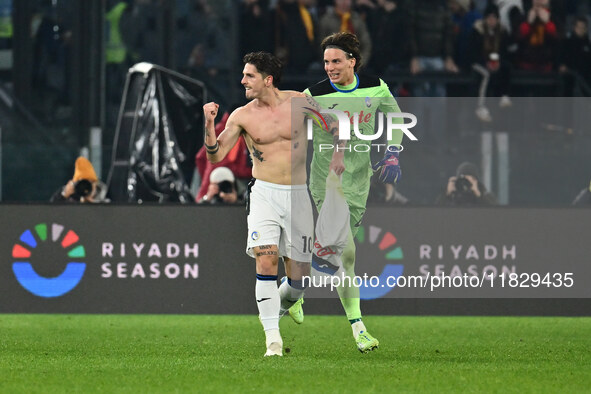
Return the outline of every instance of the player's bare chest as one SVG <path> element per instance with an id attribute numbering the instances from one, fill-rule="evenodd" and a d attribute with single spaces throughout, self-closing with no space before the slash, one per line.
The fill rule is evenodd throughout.
<path id="1" fill-rule="evenodd" d="M 286 109 L 280 109 L 272 111 L 266 111 L 258 113 L 253 113 L 244 124 L 247 133 L 255 143 L 264 144 L 280 140 L 290 140 L 292 132 L 291 129 L 291 113 L 288 108 Z"/>

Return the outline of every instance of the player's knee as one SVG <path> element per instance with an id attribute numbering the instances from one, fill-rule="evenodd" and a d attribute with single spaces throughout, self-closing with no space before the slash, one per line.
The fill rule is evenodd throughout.
<path id="1" fill-rule="evenodd" d="M 310 270 L 311 264 L 310 262 L 302 262 L 286 258 L 285 257 L 286 263 L 286 272 L 288 277 L 296 280 L 300 280 L 304 277 L 310 277 L 311 269 Z"/>
<path id="2" fill-rule="evenodd" d="M 343 263 L 344 268 L 353 267 L 355 263 L 355 247 L 354 244 L 351 248 L 351 246 L 347 246 L 343 252 L 341 259 Z"/>
<path id="3" fill-rule="evenodd" d="M 262 258 L 257 258 L 257 272 L 263 274 L 270 274 L 268 275 L 276 274 L 277 272 L 278 264 L 278 260 L 276 256 L 275 258 L 269 257 L 260 257 Z"/>
<path id="4" fill-rule="evenodd" d="M 310 277 L 311 271 L 311 264 L 309 263 L 305 263 L 301 268 L 301 272 L 300 276 L 301 278 L 306 277 Z"/>

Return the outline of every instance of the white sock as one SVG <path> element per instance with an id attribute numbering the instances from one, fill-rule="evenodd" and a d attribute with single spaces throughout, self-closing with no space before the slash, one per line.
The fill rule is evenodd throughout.
<path id="1" fill-rule="evenodd" d="M 361 320 L 359 320 L 351 325 L 353 333 L 353 337 L 356 339 L 359 335 L 361 333 L 366 331 L 366 328 L 364 324 Z"/>
<path id="2" fill-rule="evenodd" d="M 265 331 L 266 341 L 266 347 L 268 348 L 271 343 L 278 343 L 282 345 L 283 344 L 279 329 L 270 329 L 272 330 L 267 330 Z"/>
<path id="3" fill-rule="evenodd" d="M 281 302 L 280 317 L 304 295 L 305 289 L 301 287 L 301 281 L 291 281 L 290 279 L 286 279 L 280 286 L 279 289 L 280 298 Z"/>
<path id="4" fill-rule="evenodd" d="M 255 293 L 257 305 L 259 312 L 259 317 L 265 331 L 272 330 L 279 330 L 279 316 L 280 302 L 279 291 L 277 287 L 277 276 L 266 276 L 258 275 L 255 287 Z M 264 281 L 259 278 L 264 277 Z"/>

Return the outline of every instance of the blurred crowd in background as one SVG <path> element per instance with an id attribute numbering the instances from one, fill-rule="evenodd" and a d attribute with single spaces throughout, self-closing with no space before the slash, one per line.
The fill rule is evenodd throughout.
<path id="1" fill-rule="evenodd" d="M 106 0 L 105 5 L 105 129 L 103 135 L 104 163 L 98 174 L 106 172 L 127 70 L 139 61 L 159 64 L 206 83 L 209 98 L 220 103 L 224 111 L 243 104 L 244 96 L 239 83 L 244 53 L 261 50 L 273 53 L 283 61 L 285 67 L 282 88 L 301 90 L 324 78 L 320 41 L 331 32 L 348 30 L 360 38 L 364 67 L 363 72 L 377 74 L 387 82 L 396 97 L 475 97 L 474 105 L 469 109 L 482 128 L 492 128 L 499 109 L 512 106 L 515 97 L 591 96 L 591 47 L 588 28 L 591 15 L 591 0 L 186 0 Z M 72 97 L 71 93 L 73 16 L 71 0 L 37 0 L 30 29 L 33 42 L 31 86 L 35 99 L 29 106 L 30 114 L 66 144 L 71 135 Z M 479 163 L 479 153 L 465 155 L 480 149 L 480 136 L 435 132 L 425 132 L 437 152 L 415 152 L 415 158 L 446 162 L 427 186 L 397 190 L 394 200 L 398 202 L 434 203 L 437 189 L 445 192 L 456 167 L 466 160 Z M 530 150 L 518 157 L 571 157 L 576 163 L 576 176 L 562 196 L 528 192 L 511 200 L 518 203 L 566 202 L 564 195 L 577 195 L 574 184 L 587 183 L 591 174 L 589 163 L 584 167 L 584 154 L 571 144 L 578 134 L 579 149 L 591 145 L 587 134 L 573 125 L 561 124 L 541 127 L 540 145 L 556 147 L 550 152 Z M 14 73 L 7 67 L 13 29 L 10 20 L 11 0 L 0 0 L 0 83 L 9 90 Z M 202 158 L 196 157 L 199 184 L 193 186 L 196 201 L 203 201 L 213 168 L 206 169 Z M 515 138 L 513 149 L 531 148 L 529 131 Z M 525 176 L 514 170 L 513 182 L 519 186 L 535 179 L 528 167 Z M 431 120 L 451 118 L 449 113 L 432 111 Z M 405 160 L 406 156 L 400 159 L 404 170 L 422 162 Z M 64 174 L 71 171 L 76 152 L 70 155 Z M 70 178 L 55 179 L 58 185 Z M 248 178 L 242 173 L 235 178 Z"/>
<path id="2" fill-rule="evenodd" d="M 106 5 L 105 52 L 109 76 L 109 97 L 116 101 L 120 99 L 122 82 L 130 65 L 143 61 L 164 65 L 205 82 L 229 105 L 240 96 L 230 96 L 230 85 L 235 85 L 238 77 L 227 75 L 232 70 L 241 70 L 241 56 L 252 51 L 263 50 L 276 54 L 285 64 L 286 81 L 317 75 L 322 72 L 320 40 L 334 31 L 348 30 L 360 37 L 365 72 L 386 75 L 440 71 L 463 74 L 475 73 L 474 66 L 494 67 L 497 62 L 503 70 L 522 71 L 544 74 L 572 70 L 588 82 L 591 75 L 591 59 L 588 25 L 591 13 L 591 2 L 586 0 L 244 0 L 238 1 L 174 0 L 172 21 L 171 58 L 162 64 L 159 15 L 165 2 L 158 0 L 108 0 Z M 68 81 L 72 18 L 70 0 L 40 0 L 31 28 L 34 39 L 33 76 L 35 88 L 52 90 L 58 104 L 67 104 L 69 99 Z M 445 89 L 430 89 L 402 84 L 397 94 L 421 96 L 446 95 Z M 9 31 L 0 21 L 0 48 L 7 48 Z M 45 117 L 60 117 L 60 111 L 68 111 L 57 104 L 58 113 L 46 107 Z M 473 88 L 450 92 L 465 96 L 477 91 Z M 510 93 L 511 86 L 504 86 L 495 93 Z"/>

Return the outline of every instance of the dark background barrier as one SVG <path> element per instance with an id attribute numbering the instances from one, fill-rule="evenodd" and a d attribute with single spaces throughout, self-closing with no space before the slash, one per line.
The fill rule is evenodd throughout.
<path id="1" fill-rule="evenodd" d="M 246 215 L 243 207 L 136 206 L 84 205 L 5 205 L 0 206 L 0 313 L 257 313 L 254 301 L 254 261 L 244 253 L 246 241 Z M 396 288 L 383 298 L 363 302 L 364 314 L 509 315 L 589 315 L 590 307 L 588 265 L 591 248 L 586 239 L 591 221 L 591 210 L 559 209 L 478 209 L 392 208 L 371 207 L 366 215 L 364 228 L 367 238 L 358 244 L 358 274 L 363 274 L 362 267 L 370 275 L 377 275 L 375 264 L 364 266 L 364 245 L 371 245 L 371 230 L 380 227 L 394 235 L 402 253 L 395 263 L 405 265 L 405 273 L 416 273 L 423 264 L 443 264 L 447 274 L 454 264 L 462 267 L 472 263 L 480 271 L 487 265 L 515 266 L 515 272 L 534 272 L 538 268 L 555 272 L 574 272 L 575 287 L 541 292 L 526 289 L 516 293 L 494 293 L 486 300 L 471 293 L 446 293 L 443 298 L 418 294 L 413 298 L 400 298 Z M 342 314 L 340 301 L 310 296 L 306 303 L 306 313 Z M 74 282 L 72 289 L 57 297 L 40 296 L 48 280 L 59 281 L 66 287 Z M 442 245 L 444 251 L 452 245 L 456 248 L 461 243 L 465 253 L 473 245 L 480 258 L 475 260 L 473 254 L 456 259 L 447 251 L 438 259 L 437 245 Z M 67 278 L 62 275 L 67 266 L 72 263 L 85 264 L 85 269 L 78 283 L 75 275 Z M 500 255 L 484 257 L 485 245 L 495 245 L 501 252 L 502 244 L 510 251 L 504 264 Z M 40 278 L 15 275 L 15 263 L 24 268 L 28 262 Z M 434 247 L 431 259 L 420 258 L 420 246 L 429 244 Z"/>
<path id="2" fill-rule="evenodd" d="M 129 68 L 139 63 L 147 62 L 203 82 L 208 92 L 207 98 L 220 104 L 220 113 L 246 101 L 241 83 L 242 55 L 252 50 L 266 50 L 285 55 L 285 43 L 273 41 L 285 33 L 281 13 L 282 1 L 263 1 L 261 20 L 250 13 L 259 7 L 256 2 L 203 0 L 125 1 L 6 0 L 0 7 L 0 80 L 0 201 L 19 202 L 44 202 L 72 176 L 74 161 L 81 154 L 90 158 L 101 180 L 107 181 L 110 168 L 128 159 L 113 154 L 115 145 L 122 146 L 114 137 L 120 115 L 128 120 L 146 113 L 126 104 L 125 81 Z M 446 85 L 448 98 L 463 98 L 461 108 L 450 106 L 445 109 L 446 120 L 430 111 L 418 116 L 417 135 L 421 143 L 409 148 L 402 159 L 404 179 L 397 190 L 414 204 L 431 205 L 459 164 L 467 159 L 479 165 L 484 174 L 487 164 L 506 163 L 507 172 L 491 173 L 487 187 L 499 197 L 502 205 L 569 205 L 581 190 L 589 185 L 588 156 L 591 145 L 589 133 L 589 78 L 571 69 L 568 73 L 558 72 L 562 60 L 557 50 L 551 72 L 524 71 L 514 63 L 510 81 L 512 107 L 501 108 L 499 98 L 489 97 L 486 102 L 493 122 L 481 122 L 476 114 L 480 76 L 468 67 L 460 74 L 437 71 L 410 74 L 405 44 L 411 40 L 404 35 L 413 30 L 401 28 L 391 46 L 402 50 L 400 59 L 388 67 L 375 67 L 370 60 L 363 72 L 380 75 L 405 111 L 412 111 L 407 102 L 423 96 L 414 91 L 426 82 Z M 194 151 L 195 143 L 202 140 L 200 105 L 183 112 L 173 96 L 164 92 L 162 107 L 170 111 L 159 123 L 172 122 L 177 138 L 182 130 L 190 131 L 189 140 L 179 147 L 186 153 Z M 287 64 L 280 88 L 302 90 L 326 78 L 319 49 L 312 64 Z M 558 48 L 569 48 L 562 39 L 571 28 L 576 14 L 589 15 L 589 1 L 553 1 L 551 7 L 561 38 Z M 389 57 L 380 49 L 388 47 L 388 40 L 376 40 L 381 23 L 371 23 L 369 27 L 374 41 L 374 59 Z M 538 105 L 538 97 L 575 96 L 574 102 L 554 102 L 552 109 Z M 187 180 L 191 179 L 194 159 L 190 153 L 180 162 Z M 332 1 L 321 1 L 309 10 L 320 17 Z M 183 122 L 186 113 L 196 114 L 193 124 Z M 435 120 L 435 130 L 426 130 L 429 119 Z M 483 13 L 485 1 L 472 2 Z M 397 12 L 415 2 L 402 1 Z M 528 107 L 518 105 L 516 98 L 523 98 Z M 502 94 L 490 86 L 489 95 Z M 532 109 L 538 109 L 545 116 L 538 117 Z M 112 56 L 122 50 L 125 56 Z"/>

